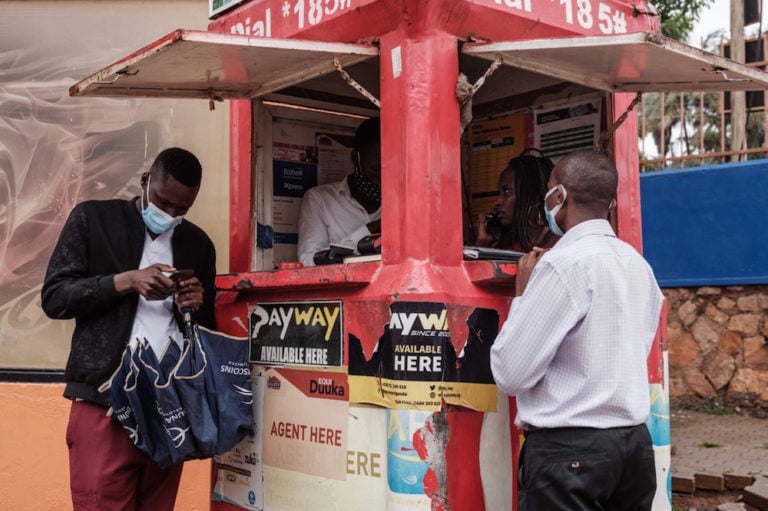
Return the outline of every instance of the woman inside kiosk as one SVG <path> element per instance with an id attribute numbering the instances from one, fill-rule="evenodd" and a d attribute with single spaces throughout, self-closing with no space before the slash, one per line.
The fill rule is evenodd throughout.
<path id="1" fill-rule="evenodd" d="M 554 164 L 537 149 L 529 147 L 516 157 L 511 159 L 506 167 L 500 174 L 498 182 L 499 196 L 491 213 L 482 216 L 479 222 L 476 242 L 477 246 L 528 252 L 535 246 L 548 249 L 559 239 L 548 228 L 543 207 L 549 177 Z"/>

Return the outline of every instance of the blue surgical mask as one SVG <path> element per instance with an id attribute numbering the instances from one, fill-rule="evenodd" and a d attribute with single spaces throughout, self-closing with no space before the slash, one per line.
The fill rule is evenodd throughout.
<path id="1" fill-rule="evenodd" d="M 164 233 L 180 224 L 184 216 L 173 217 L 152 203 L 149 199 L 149 190 L 151 177 L 149 177 L 147 182 L 146 191 L 146 208 L 144 205 L 144 194 L 142 194 L 142 218 L 145 225 L 152 233 L 159 234 Z"/>
<path id="2" fill-rule="evenodd" d="M 555 218 L 556 214 L 559 212 L 567 197 L 567 191 L 563 185 L 557 185 L 546 193 L 544 200 L 544 210 L 548 225 L 551 232 L 558 236 L 562 236 L 564 233 L 557 224 Z M 555 206 L 552 210 L 548 210 L 546 203 L 547 198 L 559 187 L 561 188 L 563 196 L 563 201 Z"/>

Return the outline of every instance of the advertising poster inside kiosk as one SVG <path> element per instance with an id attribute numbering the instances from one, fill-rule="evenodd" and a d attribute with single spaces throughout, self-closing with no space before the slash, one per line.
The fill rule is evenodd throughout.
<path id="1" fill-rule="evenodd" d="M 298 223 L 302 197 L 311 187 L 339 181 L 354 170 L 351 157 L 354 128 L 344 124 L 334 124 L 332 118 L 326 122 L 299 121 L 286 119 L 275 119 L 273 123 L 272 162 L 272 212 L 274 237 L 273 252 L 273 264 L 276 268 L 279 262 L 297 261 Z"/>

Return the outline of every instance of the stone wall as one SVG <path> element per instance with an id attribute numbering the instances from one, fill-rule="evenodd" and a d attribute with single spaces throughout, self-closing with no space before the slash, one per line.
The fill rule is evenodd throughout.
<path id="1" fill-rule="evenodd" d="M 764 417 L 768 411 L 768 346 L 766 339 L 768 335 L 768 286 L 732 286 L 727 287 L 672 288 L 663 290 L 668 302 L 668 335 L 670 396 L 674 402 L 716 401 L 726 406 Z"/>

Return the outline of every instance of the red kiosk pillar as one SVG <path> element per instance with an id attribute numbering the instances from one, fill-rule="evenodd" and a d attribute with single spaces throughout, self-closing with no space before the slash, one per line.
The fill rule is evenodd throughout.
<path id="1" fill-rule="evenodd" d="M 383 37 L 380 42 L 382 106 L 382 187 L 384 191 L 382 217 L 385 247 L 383 259 L 385 265 L 421 261 L 441 266 L 457 267 L 462 259 L 459 109 L 455 94 L 455 85 L 458 74 L 458 52 L 456 36 L 438 30 L 418 31 L 404 24 L 398 30 Z"/>
<path id="2" fill-rule="evenodd" d="M 455 94 L 455 85 L 458 74 L 458 38 L 439 27 L 438 13 L 418 6 L 422 2 L 412 2 L 420 19 L 404 21 L 399 28 L 380 39 L 382 107 L 382 160 L 384 267 L 382 273 L 392 273 L 394 289 L 400 290 L 397 299 L 411 301 L 437 301 L 462 307 L 480 296 L 479 290 L 470 283 L 462 267 L 462 247 L 459 109 Z M 432 500 L 433 509 L 485 509 L 480 474 L 479 452 L 483 413 L 457 407 L 449 407 L 447 411 L 433 414 L 433 430 L 421 433 L 439 438 L 445 445 L 444 459 L 434 459 L 435 453 L 429 453 L 430 470 L 425 478 L 425 491 Z M 457 353 L 463 347 L 455 345 L 458 335 L 452 336 Z"/>

